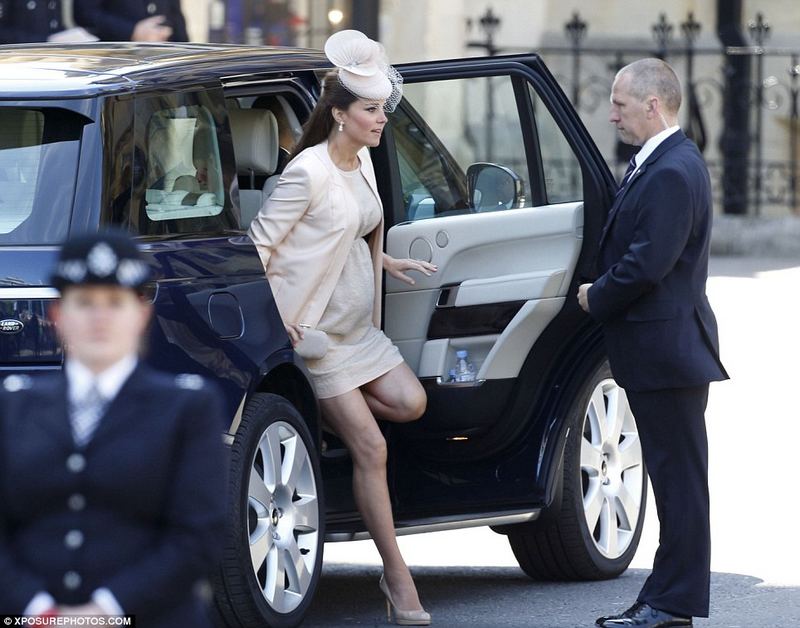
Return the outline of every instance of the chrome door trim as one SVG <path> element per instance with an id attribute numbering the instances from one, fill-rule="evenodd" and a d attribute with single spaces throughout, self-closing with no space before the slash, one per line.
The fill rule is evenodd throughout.
<path id="1" fill-rule="evenodd" d="M 511 514 L 495 515 L 488 514 L 467 518 L 463 515 L 433 518 L 397 527 L 395 532 L 397 536 L 430 532 L 462 529 L 474 527 L 509 525 L 531 522 L 537 519 L 541 513 L 541 508 Z M 325 542 L 337 542 L 363 540 L 372 539 L 368 531 L 358 531 L 356 532 L 337 532 L 326 534 Z"/>
<path id="2" fill-rule="evenodd" d="M 56 288 L 48 287 L 0 287 L 0 300 L 23 300 L 46 299 L 59 299 L 60 293 Z"/>

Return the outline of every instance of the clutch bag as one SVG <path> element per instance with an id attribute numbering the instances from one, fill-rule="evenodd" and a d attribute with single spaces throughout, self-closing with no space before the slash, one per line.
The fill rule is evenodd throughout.
<path id="1" fill-rule="evenodd" d="M 295 351 L 301 358 L 313 360 L 320 359 L 325 356 L 329 347 L 329 337 L 324 331 L 300 325 L 303 327 L 303 337 L 300 341 L 294 348 Z"/>

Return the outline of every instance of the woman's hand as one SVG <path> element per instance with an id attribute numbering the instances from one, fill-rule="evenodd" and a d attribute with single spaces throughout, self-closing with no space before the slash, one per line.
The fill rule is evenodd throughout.
<path id="1" fill-rule="evenodd" d="M 303 327 L 299 325 L 295 324 L 285 324 L 285 329 L 291 341 L 293 347 L 295 346 L 303 339 L 304 333 Z"/>
<path id="2" fill-rule="evenodd" d="M 392 257 L 385 253 L 383 255 L 383 266 L 386 272 L 393 277 L 411 285 L 415 284 L 414 280 L 403 271 L 413 270 L 420 272 L 427 276 L 431 275 L 438 270 L 437 266 L 428 262 L 406 258 L 398 259 Z"/>

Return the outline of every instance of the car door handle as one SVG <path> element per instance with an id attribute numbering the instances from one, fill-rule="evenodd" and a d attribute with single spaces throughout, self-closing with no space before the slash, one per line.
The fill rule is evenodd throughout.
<path id="1" fill-rule="evenodd" d="M 435 307 L 438 309 L 455 307 L 455 304 L 459 289 L 460 284 L 449 284 L 441 287 L 439 295 Z"/>

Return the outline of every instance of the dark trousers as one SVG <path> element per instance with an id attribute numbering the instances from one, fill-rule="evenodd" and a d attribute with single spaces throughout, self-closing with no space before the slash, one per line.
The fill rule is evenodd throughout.
<path id="1" fill-rule="evenodd" d="M 651 480 L 660 525 L 659 546 L 654 559 L 653 568 L 637 599 L 659 609 L 677 615 L 707 617 L 709 608 L 710 556 L 709 492 L 708 487 L 708 446 L 704 415 L 708 398 L 708 384 L 698 387 L 626 393 L 637 423 L 645 462 Z"/>

